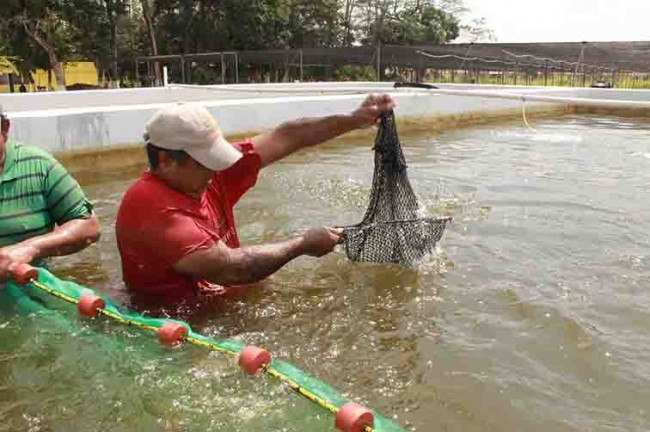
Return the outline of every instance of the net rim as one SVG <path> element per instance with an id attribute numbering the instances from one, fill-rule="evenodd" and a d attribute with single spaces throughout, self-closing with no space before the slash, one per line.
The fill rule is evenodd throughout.
<path id="1" fill-rule="evenodd" d="M 424 222 L 446 223 L 451 222 L 453 218 L 450 216 L 438 216 L 436 217 L 430 217 L 410 219 L 399 220 L 385 221 L 375 221 L 368 223 L 361 222 L 357 224 L 346 226 L 342 226 L 343 230 L 359 228 L 372 227 L 380 225 L 403 224 L 408 224 Z"/>

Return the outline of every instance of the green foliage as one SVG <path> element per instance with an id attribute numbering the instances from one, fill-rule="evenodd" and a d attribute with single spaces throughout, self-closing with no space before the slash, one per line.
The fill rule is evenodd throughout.
<path id="1" fill-rule="evenodd" d="M 349 65 L 338 68 L 335 73 L 335 77 L 337 81 L 376 81 L 376 69 L 370 66 Z"/>
<path id="2" fill-rule="evenodd" d="M 65 26 L 61 25 L 62 18 L 67 6 L 65 1 L 49 0 L 37 0 L 28 2 L 19 0 L 5 0 L 0 17 L 0 28 L 2 38 L 11 42 L 4 47 L 7 51 L 2 54 L 16 56 L 27 61 L 23 62 L 29 67 L 48 67 L 49 63 L 46 53 L 28 37 L 27 29 L 37 30 L 44 40 L 52 45 L 57 55 L 66 57 L 70 52 L 70 35 Z"/>
<path id="3" fill-rule="evenodd" d="M 346 46 L 359 43 L 411 44 L 422 43 L 445 43 L 457 37 L 459 32 L 458 13 L 446 11 L 462 5 L 462 0 L 446 0 L 445 7 L 439 7 L 439 1 L 428 0 L 145 0 L 4 0 L 0 17 L 0 55 L 19 56 L 23 70 L 51 67 L 52 61 L 92 60 L 107 70 L 113 57 L 146 55 L 154 51 L 143 12 L 145 4 L 157 52 L 161 55 L 212 51 L 278 49 Z M 350 67 L 339 72 L 347 76 L 364 76 L 365 72 Z M 40 37 L 40 41 L 29 35 L 28 30 Z M 208 80 L 212 73 L 206 71 L 203 79 Z"/>
<path id="4" fill-rule="evenodd" d="M 337 2 L 333 1 L 315 0 L 295 0 L 287 2 L 290 8 L 288 24 L 289 46 L 296 47 L 329 47 L 338 45 L 339 31 L 339 20 Z"/>
<path id="5" fill-rule="evenodd" d="M 409 44 L 426 43 L 433 43 L 440 44 L 448 42 L 458 37 L 459 31 L 459 23 L 457 18 L 442 10 L 432 6 L 428 6 L 417 10 L 412 10 L 402 13 L 397 24 L 397 32 L 394 40 L 387 43 Z"/>
<path id="6" fill-rule="evenodd" d="M 338 45 L 338 14 L 337 1 L 329 0 L 224 0 L 217 2 L 209 0 L 157 0 L 155 10 L 160 51 L 166 53 L 198 52 L 232 50 L 253 50 L 279 48 L 334 46 Z"/>
<path id="7" fill-rule="evenodd" d="M 431 0 L 410 1 L 406 0 L 386 0 L 382 1 L 374 0 L 359 0 L 360 8 L 363 12 L 360 21 L 362 30 L 360 39 L 363 43 L 378 44 L 406 44 L 429 43 L 446 43 L 458 37 L 460 29 L 460 14 L 466 9 L 460 8 L 457 14 L 446 11 L 438 6 L 438 2 Z M 448 8 L 459 7 L 463 2 L 455 1 L 448 1 Z"/>
<path id="8" fill-rule="evenodd" d="M 110 32 L 107 20 L 101 2 L 90 0 L 5 0 L 0 18 L 0 38 L 9 42 L 0 47 L 2 54 L 19 57 L 20 69 L 24 72 L 38 68 L 47 69 L 53 67 L 53 54 L 58 61 L 71 61 L 87 59 L 98 60 L 107 58 L 109 54 Z M 46 51 L 48 47 L 52 49 L 52 54 Z"/>
<path id="9" fill-rule="evenodd" d="M 203 65 L 195 68 L 192 71 L 193 82 L 200 85 L 209 84 L 213 84 L 217 83 L 221 81 L 221 72 L 217 68 L 210 65 Z"/>

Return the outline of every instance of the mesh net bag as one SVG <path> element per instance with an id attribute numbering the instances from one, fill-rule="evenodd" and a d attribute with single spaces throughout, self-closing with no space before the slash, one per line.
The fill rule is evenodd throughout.
<path id="1" fill-rule="evenodd" d="M 369 205 L 361 223 L 344 228 L 344 245 L 348 258 L 353 261 L 381 263 L 398 263 L 404 265 L 410 265 L 432 252 L 442 236 L 450 217 L 423 218 L 420 213 L 418 201 L 407 176 L 407 166 L 400 144 L 395 121 L 394 113 L 390 112 L 382 116 L 378 133 L 375 142 L 375 166 Z"/>

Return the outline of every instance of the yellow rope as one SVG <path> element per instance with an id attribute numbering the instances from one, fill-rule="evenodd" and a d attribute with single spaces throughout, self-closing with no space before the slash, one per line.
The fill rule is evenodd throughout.
<path id="1" fill-rule="evenodd" d="M 188 342 L 195 345 L 205 347 L 212 350 L 222 352 L 234 356 L 238 356 L 238 353 L 228 349 L 218 346 L 217 344 L 199 340 L 191 336 L 188 336 L 183 339 Z"/>
<path id="2" fill-rule="evenodd" d="M 98 311 L 101 314 L 114 319 L 123 324 L 130 325 L 150 330 L 157 332 L 158 328 L 133 321 L 124 318 L 119 315 L 109 311 L 103 308 L 99 308 Z M 32 279 L 31 281 L 33 285 L 42 290 L 54 296 L 72 304 L 76 305 L 80 302 L 78 300 L 59 292 L 52 289 L 36 280 Z"/>
<path id="3" fill-rule="evenodd" d="M 37 287 L 40 289 L 45 291 L 52 295 L 72 304 L 77 304 L 78 302 L 77 300 L 64 294 L 58 292 L 42 284 L 36 280 L 32 280 L 31 282 Z"/>
<path id="4" fill-rule="evenodd" d="M 325 400 L 317 396 L 288 377 L 272 367 L 266 367 L 262 370 L 270 375 L 279 380 L 286 383 L 288 385 L 295 391 L 313 402 L 335 414 L 340 410 Z M 369 426 L 365 426 L 363 431 L 370 432 L 376 432 L 376 430 Z"/>
<path id="5" fill-rule="evenodd" d="M 337 413 L 339 409 L 335 407 L 326 401 L 320 398 L 309 391 L 275 369 L 276 368 L 268 367 L 263 369 L 265 372 L 279 380 L 284 382 L 289 385 L 292 389 L 296 391 L 310 400 L 327 409 L 333 413 Z"/>
<path id="6" fill-rule="evenodd" d="M 126 319 L 119 315 L 105 309 L 100 308 L 98 310 L 101 314 L 114 319 L 126 325 L 130 325 L 145 329 L 150 330 L 154 332 L 158 332 L 158 328 L 144 324 L 134 321 Z"/>

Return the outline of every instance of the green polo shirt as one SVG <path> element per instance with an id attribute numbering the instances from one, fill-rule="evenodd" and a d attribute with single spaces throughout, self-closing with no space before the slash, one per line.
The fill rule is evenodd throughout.
<path id="1" fill-rule="evenodd" d="M 30 146 L 21 145 L 10 140 L 7 144 L 4 167 L 0 175 L 0 247 L 20 242 L 26 239 L 51 232 L 56 225 L 61 225 L 71 220 L 90 217 L 92 210 L 92 205 L 86 198 L 79 184 L 53 156 L 43 150 Z"/>

